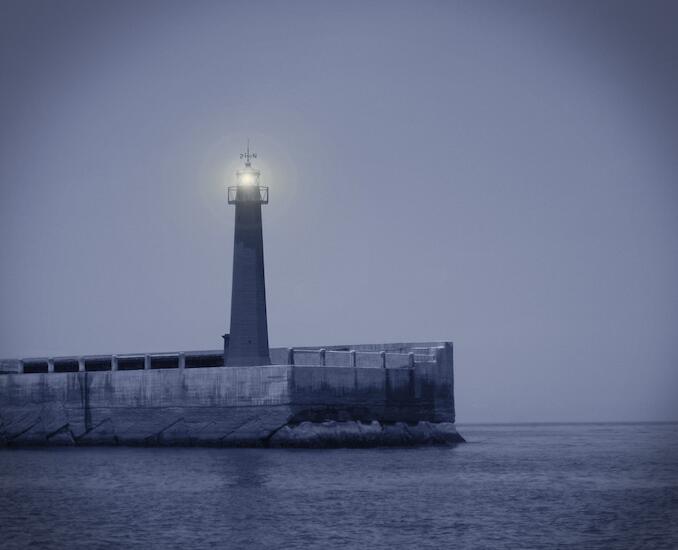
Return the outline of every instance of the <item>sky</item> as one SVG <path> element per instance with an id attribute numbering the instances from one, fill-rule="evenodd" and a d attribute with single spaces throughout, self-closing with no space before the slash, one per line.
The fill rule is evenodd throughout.
<path id="1" fill-rule="evenodd" d="M 622 421 L 678 420 L 678 35 L 676 2 L 573 1 L 173 2 L 6 0 L 0 6 L 0 357 L 218 349 L 229 318 L 234 212 L 225 199 L 249 137 L 271 197 L 263 215 L 270 346 L 290 346 L 442 340 L 454 341 L 457 422 Z"/>

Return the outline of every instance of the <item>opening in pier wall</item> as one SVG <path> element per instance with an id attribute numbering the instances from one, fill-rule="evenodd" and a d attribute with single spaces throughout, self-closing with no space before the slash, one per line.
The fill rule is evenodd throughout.
<path id="1" fill-rule="evenodd" d="M 85 370 L 89 372 L 107 371 L 111 370 L 111 358 L 87 358 L 84 360 L 85 364 Z"/>
<path id="2" fill-rule="evenodd" d="M 120 357 L 118 360 L 118 370 L 144 370 L 144 356 L 139 356 L 137 357 Z"/>
<path id="3" fill-rule="evenodd" d="M 185 367 L 188 368 L 211 367 L 216 367 L 224 365 L 222 354 L 202 354 L 200 355 L 187 355 L 186 360 Z"/>
<path id="4" fill-rule="evenodd" d="M 179 367 L 179 361 L 177 356 L 162 356 L 160 357 L 151 357 L 151 369 L 170 369 Z"/>
<path id="5" fill-rule="evenodd" d="M 48 365 L 47 361 L 24 361 L 24 373 L 48 373 Z"/>
<path id="6" fill-rule="evenodd" d="M 55 360 L 54 365 L 54 372 L 78 372 L 79 368 L 77 359 L 67 360 Z"/>

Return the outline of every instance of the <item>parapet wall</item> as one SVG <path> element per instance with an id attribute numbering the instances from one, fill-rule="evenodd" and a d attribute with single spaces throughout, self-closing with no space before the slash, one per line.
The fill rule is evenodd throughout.
<path id="1" fill-rule="evenodd" d="M 50 357 L 33 357 L 17 359 L 0 359 L 0 374 L 21 374 L 75 372 L 97 372 L 104 371 L 218 367 L 224 366 L 223 350 L 198 351 L 72 356 Z M 350 346 L 270 348 L 271 363 L 277 365 L 374 367 L 391 368 L 412 367 L 415 362 L 419 363 L 435 361 L 435 349 L 446 346 L 446 342 L 429 342 L 425 343 L 370 344 Z"/>
<path id="2" fill-rule="evenodd" d="M 348 421 L 389 423 L 454 422 L 453 346 L 445 341 L 426 344 L 394 344 L 378 346 L 330 346 L 323 348 L 279 348 L 270 350 L 274 365 L 247 367 L 199 366 L 216 360 L 216 352 L 188 352 L 180 354 L 147 354 L 34 359 L 15 363 L 19 369 L 45 368 L 47 372 L 18 372 L 0 375 L 0 444 L 11 445 L 39 444 L 228 445 L 265 445 L 280 428 L 305 422 Z M 59 367 L 72 369 L 78 367 L 76 372 L 59 372 Z"/>

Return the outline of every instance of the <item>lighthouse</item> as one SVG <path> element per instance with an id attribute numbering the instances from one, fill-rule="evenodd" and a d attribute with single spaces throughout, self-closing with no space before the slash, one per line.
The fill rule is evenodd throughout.
<path id="1" fill-rule="evenodd" d="M 228 205 L 235 205 L 235 218 L 230 333 L 225 339 L 224 354 L 224 365 L 229 366 L 248 366 L 267 365 L 271 363 L 269 350 L 266 305 L 262 221 L 262 205 L 268 204 L 268 187 L 259 185 L 260 171 L 252 166 L 252 160 L 257 158 L 256 152 L 251 154 L 248 141 L 247 150 L 239 156 L 244 162 L 244 167 L 236 172 L 236 186 L 228 186 Z"/>

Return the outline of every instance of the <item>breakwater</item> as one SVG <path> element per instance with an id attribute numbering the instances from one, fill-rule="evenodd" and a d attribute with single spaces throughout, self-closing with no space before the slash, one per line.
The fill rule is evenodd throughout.
<path id="1" fill-rule="evenodd" d="M 218 351 L 100 356 L 31 358 L 5 361 L 0 362 L 0 435 L 1 445 L 116 445 L 315 446 L 351 446 L 390 444 L 447 443 L 462 440 L 455 431 L 453 353 L 451 342 L 432 342 L 376 345 L 281 348 L 271 348 L 272 366 L 223 367 L 223 355 Z"/>

